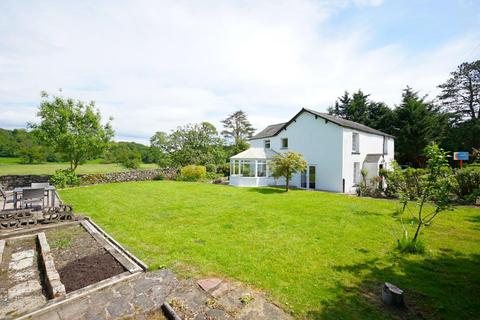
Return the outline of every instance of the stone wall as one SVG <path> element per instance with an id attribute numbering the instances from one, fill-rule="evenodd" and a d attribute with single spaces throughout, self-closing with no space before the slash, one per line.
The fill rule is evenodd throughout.
<path id="1" fill-rule="evenodd" d="M 0 185 L 8 190 L 11 190 L 17 187 L 29 186 L 33 183 L 47 183 L 50 179 L 50 175 L 5 175 L 0 177 Z"/>
<path id="2" fill-rule="evenodd" d="M 166 169 L 133 170 L 129 171 L 100 174 L 87 174 L 79 175 L 82 185 L 87 185 L 105 183 L 152 180 L 161 178 L 166 179 L 176 179 L 176 169 Z M 0 184 L 8 190 L 18 187 L 29 186 L 33 182 L 49 182 L 51 175 L 6 175 L 4 176 L 0 176 Z"/>

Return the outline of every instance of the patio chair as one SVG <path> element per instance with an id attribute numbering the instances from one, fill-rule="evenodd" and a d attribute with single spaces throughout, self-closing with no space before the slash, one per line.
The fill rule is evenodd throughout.
<path id="1" fill-rule="evenodd" d="M 22 207 L 24 204 L 27 209 L 29 204 L 31 208 L 34 205 L 32 204 L 41 202 L 42 204 L 42 208 L 45 207 L 45 189 L 43 188 L 37 188 L 33 189 L 25 189 L 23 190 L 22 199 Z"/>
<path id="2" fill-rule="evenodd" d="M 0 187 L 0 194 L 3 199 L 3 209 L 1 210 L 5 210 L 6 204 L 9 203 L 14 203 L 13 194 L 14 193 L 7 193 L 4 189 Z M 11 199 L 8 198 L 11 197 Z"/>
<path id="3" fill-rule="evenodd" d="M 48 183 L 31 183 L 31 187 L 34 188 L 45 188 L 50 186 L 50 184 Z"/>
<path id="4" fill-rule="evenodd" d="M 31 187 L 34 188 L 46 188 L 50 186 L 51 185 L 47 182 L 48 183 L 31 183 Z M 47 191 L 46 189 L 44 193 L 45 197 L 48 197 L 49 195 L 48 189 Z"/>

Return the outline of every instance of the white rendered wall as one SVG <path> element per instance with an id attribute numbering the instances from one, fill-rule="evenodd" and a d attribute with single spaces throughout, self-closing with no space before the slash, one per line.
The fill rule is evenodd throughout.
<path id="1" fill-rule="evenodd" d="M 294 151 L 302 154 L 308 165 L 316 165 L 316 189 L 332 191 L 338 192 L 342 192 L 342 148 L 343 128 L 330 122 L 326 123 L 324 119 L 313 115 L 307 112 L 303 112 L 297 119 L 288 126 L 286 130 L 282 130 L 277 136 L 263 139 L 250 140 L 251 147 L 264 148 L 264 140 L 270 140 L 271 149 L 278 152 Z M 293 178 L 291 184 L 293 186 L 300 187 L 300 174 L 296 174 Z M 288 138 L 289 149 L 281 149 L 281 138 Z M 284 184 L 284 181 L 279 180 L 276 184 Z"/>
<path id="2" fill-rule="evenodd" d="M 360 162 L 360 169 L 364 168 L 368 170 L 368 179 L 374 176 L 378 175 L 378 165 L 373 165 L 375 166 L 364 164 L 364 161 L 367 154 L 383 154 L 383 136 L 362 132 L 347 128 L 343 128 L 343 176 L 345 180 L 345 192 L 350 193 L 355 192 L 356 188 L 354 181 L 354 167 L 353 162 Z M 394 159 L 394 138 L 388 138 L 388 152 L 380 162 L 384 162 L 384 168 L 389 170 L 391 161 Z M 352 154 L 352 133 L 355 132 L 359 134 L 359 154 Z"/>

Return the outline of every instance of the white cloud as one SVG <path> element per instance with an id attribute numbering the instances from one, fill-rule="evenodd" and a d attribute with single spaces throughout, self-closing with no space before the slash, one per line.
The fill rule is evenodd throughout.
<path id="1" fill-rule="evenodd" d="M 462 55 L 479 36 L 472 35 L 446 43 L 433 51 L 414 55 L 395 42 L 379 47 L 368 46 L 371 30 L 369 25 L 359 26 L 334 34 L 324 32 L 323 25 L 338 8 L 337 3 L 306 1 L 258 1 L 226 2 L 149 1 L 127 2 L 110 1 L 100 2 L 36 2 L 23 4 L 13 1 L 0 3 L 0 126 L 15 126 L 34 119 L 34 106 L 38 103 L 40 90 L 53 92 L 62 87 L 64 95 L 87 100 L 95 100 L 105 117 L 113 116 L 117 137 L 145 141 L 157 130 L 167 131 L 188 122 L 210 121 L 219 126 L 219 121 L 238 107 L 248 112 L 255 127 L 259 129 L 270 123 L 285 121 L 305 105 L 324 111 L 345 90 L 353 91 L 360 88 L 372 94 L 373 98 L 392 104 L 398 102 L 401 89 L 408 84 L 426 93 L 432 91 L 462 59 Z M 380 5 L 381 1 L 357 1 L 354 5 Z"/>

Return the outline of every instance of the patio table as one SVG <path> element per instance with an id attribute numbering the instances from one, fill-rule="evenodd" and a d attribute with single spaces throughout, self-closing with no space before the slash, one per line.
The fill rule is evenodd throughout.
<path id="1" fill-rule="evenodd" d="M 47 201 L 47 206 L 50 206 L 50 202 L 51 202 L 53 207 L 55 206 L 55 202 L 56 194 L 55 190 L 56 190 L 54 186 L 50 186 L 43 188 L 48 192 Z M 32 189 L 38 189 L 40 188 L 24 187 L 18 187 L 13 190 L 13 203 L 14 209 L 17 209 L 18 198 L 18 194 L 22 194 L 23 190 Z"/>

